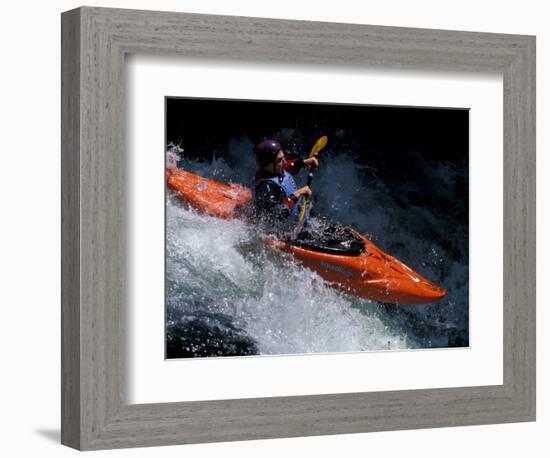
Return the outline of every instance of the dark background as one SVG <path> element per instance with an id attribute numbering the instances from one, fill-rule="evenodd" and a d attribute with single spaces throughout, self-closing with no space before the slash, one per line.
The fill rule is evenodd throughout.
<path id="1" fill-rule="evenodd" d="M 192 159 L 211 159 L 213 152 L 232 138 L 246 135 L 253 143 L 274 136 L 285 128 L 295 128 L 299 134 L 294 140 L 298 145 L 302 140 L 309 145 L 315 137 L 326 134 L 330 135 L 343 128 L 348 132 L 341 147 L 355 151 L 359 145 L 364 154 L 358 154 L 357 159 L 389 163 L 403 160 L 403 154 L 413 149 L 421 152 L 426 158 L 440 160 L 460 161 L 465 159 L 468 151 L 469 111 L 464 109 L 423 108 L 279 102 L 244 101 L 177 98 L 166 98 L 166 133 L 168 142 L 181 143 L 186 150 L 192 152 Z"/>

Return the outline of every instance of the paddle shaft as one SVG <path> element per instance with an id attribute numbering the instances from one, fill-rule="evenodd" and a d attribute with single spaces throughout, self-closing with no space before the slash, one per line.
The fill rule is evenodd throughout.
<path id="1" fill-rule="evenodd" d="M 303 223 L 304 218 L 309 199 L 309 196 L 303 194 L 300 198 L 301 210 L 297 224 L 294 233 L 294 238 L 296 238 L 300 233 L 302 229 Z M 309 158 L 314 157 L 318 155 L 321 150 L 326 146 L 327 141 L 327 137 L 323 136 L 317 140 L 312 149 Z M 311 185 L 314 173 L 313 169 L 310 168 L 307 181 L 307 186 L 310 187 Z"/>
<path id="2" fill-rule="evenodd" d="M 303 223 L 303 220 L 309 199 L 309 195 L 301 195 L 300 198 L 302 206 L 302 208 L 300 216 L 298 223 L 301 227 L 301 223 Z M 311 186 L 314 173 L 313 174 L 313 170 L 310 170 L 308 174 L 307 185 L 309 187 Z"/>

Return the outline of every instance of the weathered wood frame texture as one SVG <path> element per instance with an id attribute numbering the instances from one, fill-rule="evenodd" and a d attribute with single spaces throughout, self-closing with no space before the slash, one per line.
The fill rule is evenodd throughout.
<path id="1" fill-rule="evenodd" d="M 535 37 L 525 36 L 237 17 L 83 7 L 62 14 L 62 443 L 81 450 L 300 436 L 527 421 L 535 418 Z M 411 68 L 495 72 L 504 75 L 504 385 L 179 403 L 129 405 L 125 396 L 125 360 L 126 248 L 125 89 L 125 55 L 140 53 L 276 62 Z"/>

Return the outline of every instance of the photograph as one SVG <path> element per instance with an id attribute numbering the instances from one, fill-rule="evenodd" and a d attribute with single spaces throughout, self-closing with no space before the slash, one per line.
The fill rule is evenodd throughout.
<path id="1" fill-rule="evenodd" d="M 469 347 L 469 110 L 464 108 L 387 106 L 301 102 L 165 97 L 166 208 L 165 213 L 165 358 L 278 355 Z"/>

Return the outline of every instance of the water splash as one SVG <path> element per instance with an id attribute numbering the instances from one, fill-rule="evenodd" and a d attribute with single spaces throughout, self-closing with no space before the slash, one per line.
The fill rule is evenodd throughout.
<path id="1" fill-rule="evenodd" d="M 246 348 L 245 354 L 287 354 L 321 352 L 346 352 L 414 347 L 414 342 L 397 329 L 390 329 L 378 316 L 378 312 L 364 300 L 358 300 L 340 293 L 329 287 L 317 274 L 286 259 L 269 253 L 265 250 L 253 227 L 237 220 L 228 221 L 200 215 L 180 204 L 175 196 L 169 195 L 167 203 L 167 310 L 169 334 L 178 334 L 181 342 L 186 342 L 181 328 L 189 328 L 189 340 L 196 340 L 201 327 L 205 345 L 195 348 L 195 353 L 232 354 L 225 346 L 234 347 L 238 344 Z"/>

